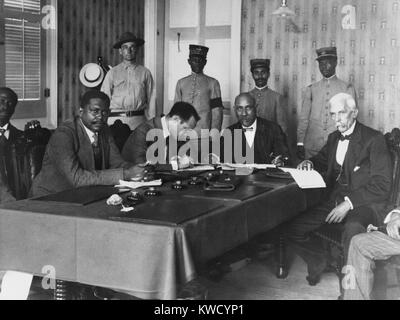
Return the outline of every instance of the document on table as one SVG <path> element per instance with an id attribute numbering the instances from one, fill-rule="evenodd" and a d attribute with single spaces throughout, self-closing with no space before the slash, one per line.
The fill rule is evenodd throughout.
<path id="1" fill-rule="evenodd" d="M 25 273 L 13 271 L 7 271 L 4 276 L 1 285 L 0 300 L 27 300 L 29 293 L 33 277 L 33 275 Z"/>
<path id="2" fill-rule="evenodd" d="M 276 168 L 276 166 L 271 164 L 237 164 L 225 163 L 221 165 L 224 170 L 228 170 L 246 168 L 252 169 L 265 170 L 268 168 Z"/>
<path id="3" fill-rule="evenodd" d="M 296 182 L 300 188 L 304 189 L 317 188 L 326 188 L 326 186 L 325 182 L 322 177 L 317 171 L 313 170 L 301 170 L 289 168 L 280 168 L 282 171 L 290 173 L 293 178 Z"/>
<path id="4" fill-rule="evenodd" d="M 160 179 L 158 180 L 157 180 L 146 182 L 139 182 L 125 181 L 121 180 L 119 181 L 119 185 L 114 186 L 119 188 L 123 187 L 126 187 L 132 189 L 136 189 L 144 187 L 150 187 L 161 186 L 162 184 L 162 180 Z"/>

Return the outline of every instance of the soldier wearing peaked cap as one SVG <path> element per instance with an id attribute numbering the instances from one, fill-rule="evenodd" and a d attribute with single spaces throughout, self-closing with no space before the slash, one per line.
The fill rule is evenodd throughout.
<path id="1" fill-rule="evenodd" d="M 324 47 L 316 50 L 319 69 L 324 79 L 307 86 L 303 92 L 303 98 L 301 110 L 298 121 L 297 138 L 298 143 L 297 150 L 297 154 L 300 159 L 309 158 L 317 154 L 321 148 L 325 145 L 329 134 L 335 130 L 334 122 L 331 119 L 329 111 L 329 100 L 338 93 L 343 92 L 349 93 L 357 101 L 355 88 L 351 84 L 339 79 L 336 75 L 337 57 L 337 51 L 336 47 Z"/>
<path id="2" fill-rule="evenodd" d="M 193 105 L 201 118 L 195 129 L 198 134 L 200 134 L 202 129 L 214 129 L 221 130 L 223 115 L 223 106 L 221 96 L 221 91 L 219 81 L 204 74 L 203 71 L 207 61 L 207 54 L 209 50 L 207 47 L 198 45 L 189 45 L 189 57 L 188 62 L 192 71 L 191 75 L 181 79 L 177 82 L 174 103 L 181 101 L 187 102 Z"/>
<path id="3" fill-rule="evenodd" d="M 280 125 L 285 134 L 287 134 L 288 125 L 287 120 L 287 108 L 284 103 L 282 95 L 272 90 L 268 86 L 268 82 L 270 75 L 270 59 L 252 59 L 250 62 L 251 71 L 255 84 L 255 88 L 249 92 L 256 100 L 257 116 L 274 122 Z"/>
<path id="4" fill-rule="evenodd" d="M 140 47 L 144 44 L 144 40 L 137 37 L 132 32 L 125 32 L 112 47 L 118 50 L 123 59 L 122 63 L 111 69 L 107 74 L 102 85 L 101 90 L 108 95 L 111 100 L 111 104 L 110 109 L 111 113 L 109 118 L 112 122 L 118 119 L 129 125 L 132 130 L 147 119 L 151 119 L 155 117 L 156 113 L 156 99 L 155 86 L 151 72 L 143 66 L 137 64 L 137 53 Z"/>

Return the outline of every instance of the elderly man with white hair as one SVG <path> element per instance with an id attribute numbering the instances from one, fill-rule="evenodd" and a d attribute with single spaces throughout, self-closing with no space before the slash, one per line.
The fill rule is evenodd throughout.
<path id="1" fill-rule="evenodd" d="M 351 239 L 354 235 L 365 232 L 369 224 L 380 225 L 383 219 L 380 215 L 388 197 L 391 186 L 392 165 L 391 160 L 384 137 L 380 132 L 368 127 L 357 121 L 358 111 L 355 99 L 347 93 L 338 93 L 329 100 L 330 114 L 335 124 L 337 130 L 329 135 L 327 142 L 316 156 L 299 164 L 300 169 L 314 168 L 323 175 L 327 186 L 324 196 L 319 204 L 294 219 L 286 228 L 286 234 L 299 255 L 307 262 L 309 275 L 307 279 L 310 285 L 314 285 L 319 282 L 320 276 L 326 266 L 326 258 L 320 242 L 312 241 L 307 234 L 325 224 L 343 224 L 344 228 L 342 240 L 346 256 Z"/>

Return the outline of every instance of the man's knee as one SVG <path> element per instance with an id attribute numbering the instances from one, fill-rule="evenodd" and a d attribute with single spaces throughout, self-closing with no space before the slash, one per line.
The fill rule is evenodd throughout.
<path id="1" fill-rule="evenodd" d="M 361 223 L 354 221 L 350 222 L 345 223 L 344 230 L 344 239 L 348 239 L 350 242 L 350 239 L 359 234 L 362 233 L 366 232 L 366 229 Z"/>
<path id="2" fill-rule="evenodd" d="M 368 233 L 359 233 L 361 234 L 354 235 L 351 240 L 350 245 L 350 250 L 348 251 L 354 251 L 362 253 L 366 253 L 365 252 L 368 246 L 369 240 L 370 234 Z"/>

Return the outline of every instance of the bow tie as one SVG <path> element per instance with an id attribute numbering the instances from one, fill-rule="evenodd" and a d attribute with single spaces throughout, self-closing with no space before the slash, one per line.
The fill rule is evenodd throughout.
<path id="1" fill-rule="evenodd" d="M 2 128 L 0 128 L 0 136 L 3 136 L 7 130 Z"/>
<path id="2" fill-rule="evenodd" d="M 339 137 L 340 141 L 350 140 L 351 136 L 352 135 L 348 135 L 346 136 L 340 135 L 340 139 Z"/>
<path id="3" fill-rule="evenodd" d="M 253 127 L 245 128 L 243 126 L 242 130 L 245 132 L 250 131 L 250 132 L 254 130 L 254 128 Z"/>

